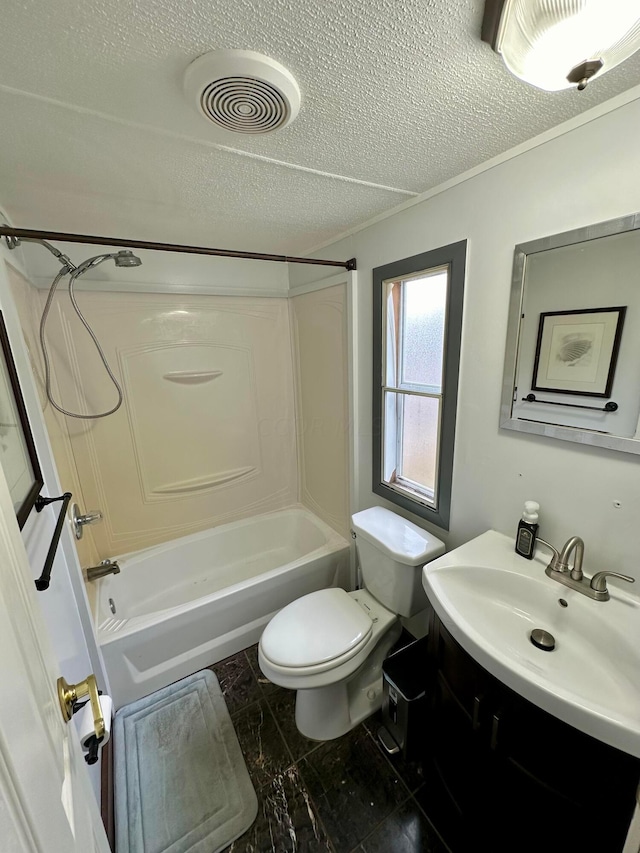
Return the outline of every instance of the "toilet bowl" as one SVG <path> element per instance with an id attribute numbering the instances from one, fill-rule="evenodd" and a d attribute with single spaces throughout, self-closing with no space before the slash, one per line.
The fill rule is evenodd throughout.
<path id="1" fill-rule="evenodd" d="M 329 740 L 343 735 L 376 711 L 382 704 L 382 663 L 402 632 L 400 616 L 413 616 L 428 605 L 421 581 L 421 566 L 444 552 L 445 546 L 440 540 L 408 521 L 381 507 L 374 507 L 351 516 L 364 587 L 349 593 L 340 588 L 324 589 L 304 596 L 283 608 L 267 625 L 259 642 L 258 657 L 261 671 L 273 683 L 296 691 L 296 725 L 302 734 L 313 740 Z"/>
<path id="2" fill-rule="evenodd" d="M 309 739 L 328 740 L 341 736 L 379 708 L 382 700 L 381 666 L 384 659 L 401 634 L 400 620 L 364 589 L 349 593 L 338 587 L 308 594 L 284 608 L 271 620 L 260 640 L 258 654 L 260 669 L 269 680 L 283 687 L 296 690 L 296 724 L 299 731 Z"/>

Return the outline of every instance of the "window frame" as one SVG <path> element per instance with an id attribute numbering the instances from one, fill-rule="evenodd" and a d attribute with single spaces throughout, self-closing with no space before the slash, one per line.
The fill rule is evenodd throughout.
<path id="1" fill-rule="evenodd" d="M 461 340 L 467 241 L 463 240 L 378 267 L 373 269 L 373 470 L 372 489 L 374 493 L 444 529 L 449 529 Z M 413 496 L 390 485 L 383 480 L 384 427 L 385 422 L 386 358 L 387 334 L 386 327 L 385 282 L 410 279 L 421 273 L 426 273 L 447 267 L 449 271 L 445 315 L 442 382 L 441 399 L 436 459 L 436 484 L 437 506 Z M 396 387 L 403 387 L 400 380 Z"/>

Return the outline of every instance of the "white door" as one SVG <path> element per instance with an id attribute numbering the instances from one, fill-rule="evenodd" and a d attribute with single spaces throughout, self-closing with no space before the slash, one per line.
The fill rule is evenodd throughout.
<path id="1" fill-rule="evenodd" d="M 4 853 L 88 853 L 109 853 L 109 847 L 74 725 L 64 723 L 58 701 L 56 686 L 59 670 L 36 598 L 47 592 L 36 592 L 4 475 L 0 468 L 0 850 Z"/>

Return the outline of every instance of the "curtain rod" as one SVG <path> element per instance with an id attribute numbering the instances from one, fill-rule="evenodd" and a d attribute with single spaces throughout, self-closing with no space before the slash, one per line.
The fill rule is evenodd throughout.
<path id="1" fill-rule="evenodd" d="M 349 271 L 356 270 L 356 258 L 343 261 L 307 258 L 291 256 L 200 247 L 175 244 L 74 234 L 59 232 L 12 228 L 6 225 L 0 225 L 0 236 L 19 239 L 55 241 L 152 250 L 243 259 L 326 266 L 341 267 Z"/>

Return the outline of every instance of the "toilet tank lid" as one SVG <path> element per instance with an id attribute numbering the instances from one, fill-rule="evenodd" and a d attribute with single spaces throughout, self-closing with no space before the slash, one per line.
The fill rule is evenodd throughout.
<path id="1" fill-rule="evenodd" d="M 443 542 L 417 525 L 382 507 L 375 506 L 352 515 L 352 525 L 357 537 L 362 537 L 395 561 L 411 566 L 419 566 L 443 554 L 447 548 Z"/>

